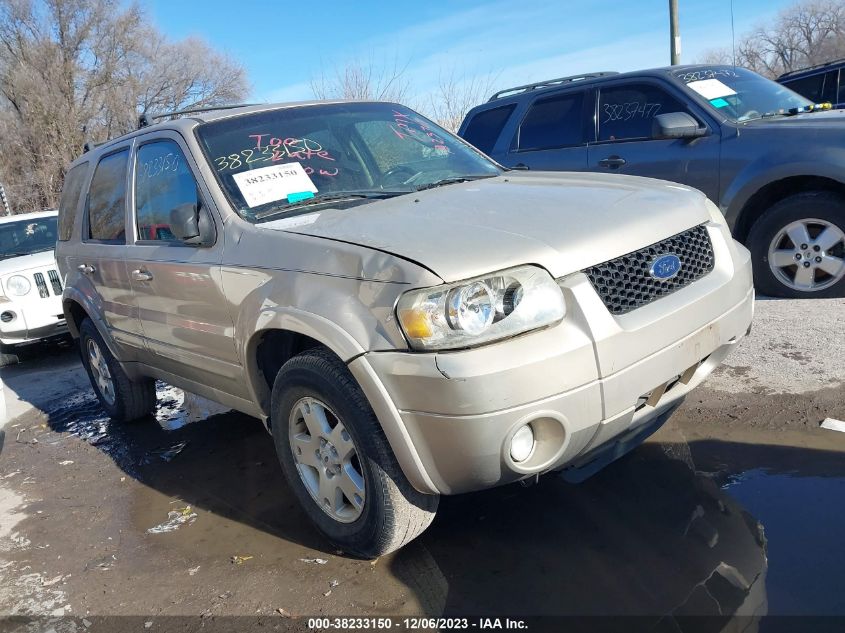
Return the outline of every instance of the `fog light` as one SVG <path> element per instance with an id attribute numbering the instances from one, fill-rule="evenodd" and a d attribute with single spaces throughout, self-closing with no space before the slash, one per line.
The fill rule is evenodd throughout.
<path id="1" fill-rule="evenodd" d="M 515 462 L 522 462 L 529 458 L 533 452 L 535 443 L 533 430 L 529 423 L 517 430 L 511 441 L 510 454 L 512 458 Z"/>
<path id="2" fill-rule="evenodd" d="M 8 323 L 12 321 L 16 318 L 16 314 L 11 311 L 4 311 L 0 316 L 0 320 L 4 323 Z"/>

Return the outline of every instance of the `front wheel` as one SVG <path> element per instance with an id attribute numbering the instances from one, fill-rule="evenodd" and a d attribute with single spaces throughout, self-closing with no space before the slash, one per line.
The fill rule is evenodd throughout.
<path id="1" fill-rule="evenodd" d="M 92 385 L 102 407 L 113 420 L 120 422 L 129 422 L 146 416 L 154 412 L 156 401 L 155 382 L 150 378 L 134 380 L 129 377 L 111 353 L 91 320 L 87 318 L 80 325 L 80 351 L 82 363 L 88 374 Z"/>
<path id="2" fill-rule="evenodd" d="M 344 363 L 328 350 L 318 349 L 306 352 L 291 359 L 281 368 L 274 382 L 271 407 L 272 431 L 277 452 L 284 474 L 307 515 L 330 541 L 345 552 L 365 558 L 374 558 L 398 549 L 424 531 L 434 518 L 439 497 L 418 492 L 408 482 L 398 464 L 371 407 Z"/>
<path id="3" fill-rule="evenodd" d="M 845 199 L 837 194 L 818 191 L 793 195 L 775 204 L 754 223 L 748 237 L 748 246 L 752 254 L 755 285 L 759 293 L 774 296 L 792 298 L 825 298 L 845 296 Z"/>

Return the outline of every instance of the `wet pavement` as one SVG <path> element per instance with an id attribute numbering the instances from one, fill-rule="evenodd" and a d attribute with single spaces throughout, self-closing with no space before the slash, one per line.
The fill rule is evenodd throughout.
<path id="1" fill-rule="evenodd" d="M 88 389 L 46 401 L 11 424 L 0 464 L 0 613 L 85 617 L 112 615 L 155 617 L 185 615 L 210 623 L 229 615 L 264 616 L 270 624 L 288 616 L 331 615 L 525 616 L 634 615 L 653 630 L 800 630 L 761 615 L 845 615 L 845 549 L 840 546 L 845 514 L 845 434 L 817 428 L 824 416 L 845 419 L 845 385 L 787 397 L 762 391 L 741 393 L 699 389 L 653 440 L 584 483 L 575 486 L 549 475 L 530 488 L 517 485 L 442 500 L 436 521 L 422 537 L 399 552 L 375 561 L 354 560 L 335 551 L 311 528 L 282 477 L 270 438 L 256 419 L 220 410 L 160 383 L 157 418 L 125 426 L 111 424 Z M 72 352 L 60 353 L 48 361 L 67 381 L 76 368 Z M 689 624 L 688 615 L 713 616 Z"/>

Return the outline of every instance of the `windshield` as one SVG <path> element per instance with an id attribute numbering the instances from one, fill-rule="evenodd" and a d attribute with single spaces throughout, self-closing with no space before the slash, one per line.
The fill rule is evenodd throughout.
<path id="1" fill-rule="evenodd" d="M 810 101 L 782 85 L 761 76 L 744 68 L 718 66 L 675 72 L 675 77 L 684 83 L 687 89 L 695 92 L 704 97 L 713 109 L 725 116 L 739 122 L 770 116 L 785 115 L 795 108 L 803 108 L 813 105 Z"/>
<path id="2" fill-rule="evenodd" d="M 57 236 L 57 216 L 49 216 L 35 219 L 28 219 L 0 224 L 0 259 L 7 259 L 13 257 L 51 250 L 55 247 Z"/>
<path id="3" fill-rule="evenodd" d="M 320 200 L 359 196 L 376 198 L 412 192 L 433 184 L 499 175 L 499 168 L 448 132 L 411 110 L 399 105 L 380 103 L 341 103 L 288 108 L 239 116 L 205 124 L 198 128 L 198 135 L 220 183 L 243 218 L 255 222 L 275 213 Z"/>

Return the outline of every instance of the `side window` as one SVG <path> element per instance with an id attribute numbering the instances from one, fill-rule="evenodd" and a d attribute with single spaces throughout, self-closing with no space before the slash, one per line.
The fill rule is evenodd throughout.
<path id="1" fill-rule="evenodd" d="M 825 75 L 821 73 L 798 79 L 784 83 L 787 87 L 815 103 L 819 103 L 822 99 Z"/>
<path id="2" fill-rule="evenodd" d="M 830 102 L 834 104 L 837 102 L 837 98 L 839 75 L 839 69 L 828 71 L 825 75 L 825 79 L 822 97 L 822 102 Z"/>
<path id="3" fill-rule="evenodd" d="M 487 154 L 492 151 L 502 130 L 515 108 L 516 103 L 482 111 L 475 115 L 469 122 L 463 135 L 465 140 Z"/>
<path id="4" fill-rule="evenodd" d="M 186 162 L 184 154 L 176 142 L 168 140 L 145 143 L 137 151 L 135 181 L 135 214 L 139 240 L 170 241 L 178 241 L 170 227 L 170 217 L 171 211 L 182 205 L 199 206 L 199 199 L 196 181 Z"/>
<path id="5" fill-rule="evenodd" d="M 66 241 L 71 240 L 75 216 L 79 206 L 79 201 L 88 167 L 88 162 L 77 165 L 66 174 L 63 186 L 60 201 L 58 226 L 59 224 L 58 237 L 58 241 Z"/>
<path id="6" fill-rule="evenodd" d="M 517 145 L 519 151 L 552 149 L 583 144 L 583 108 L 584 92 L 560 95 L 537 100 L 531 106 L 520 126 Z"/>
<path id="7" fill-rule="evenodd" d="M 123 150 L 102 158 L 97 166 L 91 182 L 88 199 L 88 221 L 89 229 L 88 238 L 93 240 L 114 241 L 125 241 L 125 206 L 126 172 L 128 160 L 128 150 Z"/>
<path id="8" fill-rule="evenodd" d="M 634 139 L 645 139 L 651 136 L 653 118 L 659 114 L 678 112 L 688 112 L 686 106 L 657 86 L 646 84 L 633 84 L 606 88 L 600 91 L 599 102 L 599 141 L 616 141 Z"/>

